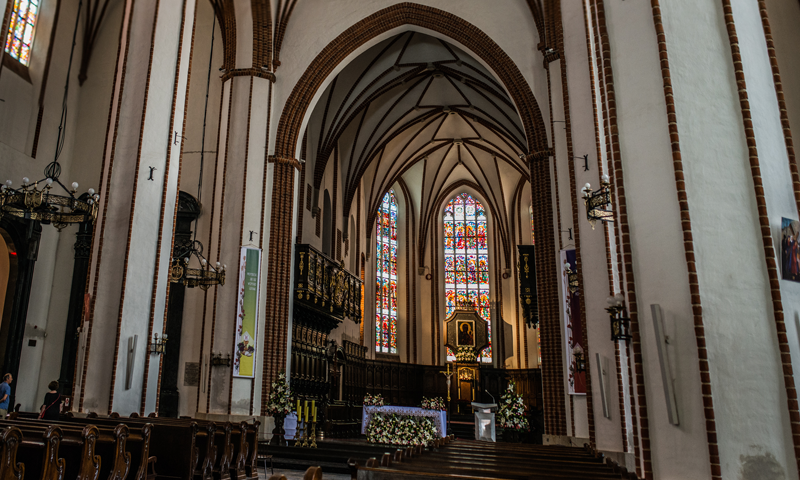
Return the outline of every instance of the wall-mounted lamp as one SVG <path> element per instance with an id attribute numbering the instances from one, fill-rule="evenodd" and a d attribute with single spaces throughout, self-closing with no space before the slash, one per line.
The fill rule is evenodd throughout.
<path id="1" fill-rule="evenodd" d="M 575 361 L 575 367 L 574 369 L 575 373 L 581 373 L 586 371 L 586 361 L 583 350 L 580 345 L 576 345 L 573 350 L 573 357 Z"/>
<path id="2" fill-rule="evenodd" d="M 211 353 L 211 366 L 222 366 L 231 367 L 231 356 L 228 352 L 224 358 L 221 352 L 218 353 Z"/>
<path id="3" fill-rule="evenodd" d="M 623 340 L 627 342 L 632 338 L 630 331 L 630 318 L 622 316 L 622 313 L 624 309 L 624 298 L 622 294 L 618 294 L 613 297 L 608 297 L 607 301 L 610 306 L 605 309 L 609 313 L 611 326 L 611 337 L 612 341 L 616 341 Z"/>
<path id="4" fill-rule="evenodd" d="M 503 279 L 507 279 L 510 278 L 511 273 L 511 269 L 507 268 L 503 270 L 502 277 Z"/>
<path id="5" fill-rule="evenodd" d="M 564 262 L 564 269 L 567 274 L 568 280 L 568 285 L 569 291 L 573 294 L 577 292 L 578 288 L 578 276 L 577 271 L 572 269 L 569 262 Z"/>
<path id="6" fill-rule="evenodd" d="M 583 195 L 584 203 L 586 207 L 587 214 L 587 218 L 594 230 L 597 219 L 606 222 L 613 221 L 613 212 L 610 208 L 611 201 L 610 196 L 610 184 L 608 175 L 603 174 L 601 181 L 601 188 L 593 192 L 590 184 L 587 182 L 581 191 Z"/>
<path id="7" fill-rule="evenodd" d="M 430 268 L 427 266 L 421 266 L 423 267 L 418 267 L 418 275 L 421 276 L 425 276 L 426 280 L 431 280 L 432 276 L 430 272 Z"/>
<path id="8" fill-rule="evenodd" d="M 155 333 L 153 337 L 153 341 L 149 345 L 149 352 L 152 354 L 157 354 L 159 355 L 164 353 L 168 337 L 166 334 L 159 338 L 159 334 Z"/>

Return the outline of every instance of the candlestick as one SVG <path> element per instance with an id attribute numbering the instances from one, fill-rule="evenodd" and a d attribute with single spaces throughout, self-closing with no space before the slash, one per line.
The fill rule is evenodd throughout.
<path id="1" fill-rule="evenodd" d="M 302 437 L 304 429 L 300 421 L 298 421 L 297 424 L 295 436 L 295 447 L 301 447 L 302 445 Z M 299 409 L 298 412 L 300 411 Z"/>
<path id="2" fill-rule="evenodd" d="M 312 448 L 317 448 L 316 439 L 316 430 L 315 432 L 316 421 L 312 422 L 312 440 L 310 446 Z"/>

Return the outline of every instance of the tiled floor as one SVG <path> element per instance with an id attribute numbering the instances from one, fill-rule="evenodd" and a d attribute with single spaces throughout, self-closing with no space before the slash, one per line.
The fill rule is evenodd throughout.
<path id="1" fill-rule="evenodd" d="M 305 472 L 300 470 L 289 470 L 275 469 L 275 475 L 284 475 L 287 480 L 302 480 Z M 323 476 L 324 480 L 350 480 L 350 475 L 346 474 L 325 473 L 323 470 Z M 265 477 L 263 469 L 259 468 L 259 478 L 262 479 L 269 478 L 272 474 L 268 468 Z"/>

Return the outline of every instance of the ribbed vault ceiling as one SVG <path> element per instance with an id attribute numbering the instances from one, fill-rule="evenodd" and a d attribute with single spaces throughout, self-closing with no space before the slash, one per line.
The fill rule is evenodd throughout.
<path id="1" fill-rule="evenodd" d="M 346 217 L 360 180 L 364 181 L 367 209 L 371 216 L 384 193 L 401 178 L 406 182 L 416 215 L 422 219 L 419 239 L 424 241 L 425 221 L 441 202 L 440 196 L 457 184 L 472 186 L 484 196 L 499 228 L 507 234 L 509 215 L 521 185 L 527 180 L 527 170 L 520 156 L 527 149 L 523 129 L 515 107 L 503 88 L 489 71 L 467 53 L 444 41 L 418 32 L 405 32 L 375 45 L 346 66 L 326 89 L 316 106 L 308 126 L 307 158 L 314 169 L 314 187 L 319 188 L 327 163 L 338 156 Z"/>

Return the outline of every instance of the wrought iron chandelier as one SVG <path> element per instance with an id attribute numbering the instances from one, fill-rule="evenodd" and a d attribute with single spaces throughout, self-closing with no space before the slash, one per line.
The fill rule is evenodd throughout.
<path id="1" fill-rule="evenodd" d="M 593 192 L 591 185 L 587 182 L 581 191 L 582 192 L 587 214 L 587 218 L 594 230 L 597 219 L 604 222 L 609 222 L 613 221 L 613 211 L 610 207 L 611 203 L 610 181 L 608 175 L 603 175 L 601 179 L 601 188 Z"/>
<path id="2" fill-rule="evenodd" d="M 195 217 L 194 239 L 173 247 L 173 256 L 170 271 L 170 282 L 181 284 L 190 288 L 197 287 L 206 290 L 211 286 L 225 284 L 226 272 L 226 265 L 221 265 L 218 261 L 213 267 L 203 255 L 203 244 L 196 239 L 197 231 L 197 221 Z M 200 158 L 200 170 L 197 200 L 200 205 L 202 191 L 205 133 L 206 127 L 211 68 L 211 62 L 213 57 L 214 35 L 214 30 L 216 26 L 216 15 L 212 27 L 211 48 L 208 73 Z M 200 268 L 193 268 L 189 266 L 191 257 L 196 257 L 200 264 Z"/>
<path id="3" fill-rule="evenodd" d="M 203 248 L 203 244 L 195 239 L 183 245 L 174 247 L 173 258 L 170 271 L 170 282 L 184 285 L 190 288 L 199 287 L 206 291 L 210 286 L 217 285 L 224 285 L 226 274 L 226 265 L 222 265 L 218 262 L 212 267 L 202 254 Z M 189 268 L 190 257 L 194 257 L 200 262 L 201 268 Z"/>
<path id="4" fill-rule="evenodd" d="M 84 194 L 77 197 L 78 182 L 72 182 L 70 191 L 60 180 L 61 168 L 58 160 L 64 145 L 66 134 L 67 101 L 71 68 L 80 13 L 82 5 L 82 0 L 78 7 L 62 106 L 61 121 L 59 126 L 54 160 L 45 167 L 43 179 L 32 182 L 25 176 L 20 187 L 14 188 L 11 180 L 7 180 L 0 188 L 0 219 L 6 216 L 22 221 L 27 220 L 37 221 L 43 224 L 53 224 L 59 231 L 71 224 L 89 222 L 94 223 L 97 217 L 99 195 L 91 188 Z M 54 184 L 61 187 L 65 194 L 57 194 L 53 192 Z"/>

